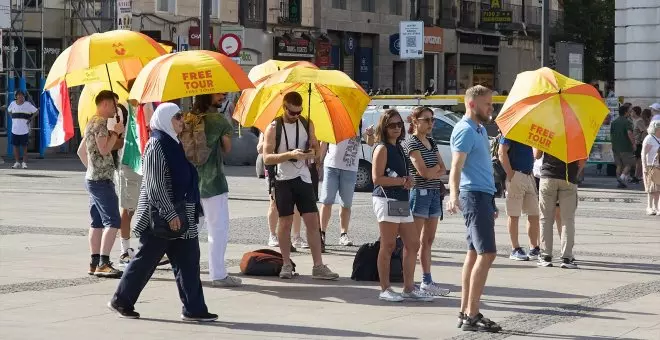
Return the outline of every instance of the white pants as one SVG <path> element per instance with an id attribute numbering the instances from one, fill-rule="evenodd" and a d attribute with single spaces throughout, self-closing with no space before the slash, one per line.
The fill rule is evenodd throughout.
<path id="1" fill-rule="evenodd" d="M 227 246 L 229 233 L 229 218 L 228 193 L 224 193 L 213 197 L 201 199 L 201 204 L 203 208 L 205 224 L 208 230 L 209 267 L 209 275 L 211 280 L 221 280 L 228 276 L 225 264 L 225 254 Z"/>

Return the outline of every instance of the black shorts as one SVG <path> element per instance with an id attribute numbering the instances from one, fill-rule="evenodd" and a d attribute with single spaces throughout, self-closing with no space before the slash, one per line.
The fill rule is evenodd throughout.
<path id="1" fill-rule="evenodd" d="M 635 158 L 637 159 L 641 159 L 642 144 L 637 144 L 636 149 L 634 153 Z"/>
<path id="2" fill-rule="evenodd" d="M 319 182 L 319 174 L 317 169 L 315 165 L 313 164 L 309 166 L 309 167 L 312 184 L 314 192 L 314 202 L 318 202 Z"/>
<path id="3" fill-rule="evenodd" d="M 13 134 L 12 132 L 12 139 L 11 144 L 14 146 L 20 147 L 21 146 L 27 146 L 29 141 L 29 134 L 19 135 Z"/>
<path id="4" fill-rule="evenodd" d="M 275 181 L 274 186 L 274 193 L 276 206 L 280 217 L 285 217 L 293 215 L 295 206 L 301 214 L 312 213 L 318 212 L 313 185 L 305 182 L 299 177 L 294 179 L 283 181 Z"/>

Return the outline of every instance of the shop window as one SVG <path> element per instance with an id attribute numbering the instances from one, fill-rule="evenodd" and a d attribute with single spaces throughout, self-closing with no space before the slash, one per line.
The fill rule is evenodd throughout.
<path id="1" fill-rule="evenodd" d="M 347 5 L 346 0 L 332 0 L 332 8 L 345 10 L 347 9 Z"/>
<path id="2" fill-rule="evenodd" d="M 376 1 L 374 0 L 362 0 L 362 11 L 367 12 L 375 12 L 376 10 Z"/>

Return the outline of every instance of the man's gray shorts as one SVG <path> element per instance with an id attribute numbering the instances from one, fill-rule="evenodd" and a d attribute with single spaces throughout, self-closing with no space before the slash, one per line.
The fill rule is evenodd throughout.
<path id="1" fill-rule="evenodd" d="M 116 174 L 115 178 L 116 180 L 120 207 L 134 212 L 137 207 L 141 184 L 142 184 L 142 176 L 133 171 L 132 169 L 122 163 Z"/>

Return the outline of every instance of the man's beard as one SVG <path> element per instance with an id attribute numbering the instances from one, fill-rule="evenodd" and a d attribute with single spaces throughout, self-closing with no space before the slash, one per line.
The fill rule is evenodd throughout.
<path id="1" fill-rule="evenodd" d="M 489 122 L 491 118 L 490 114 L 485 113 L 478 109 L 476 111 L 476 117 L 479 119 L 480 123 L 487 123 Z"/>

